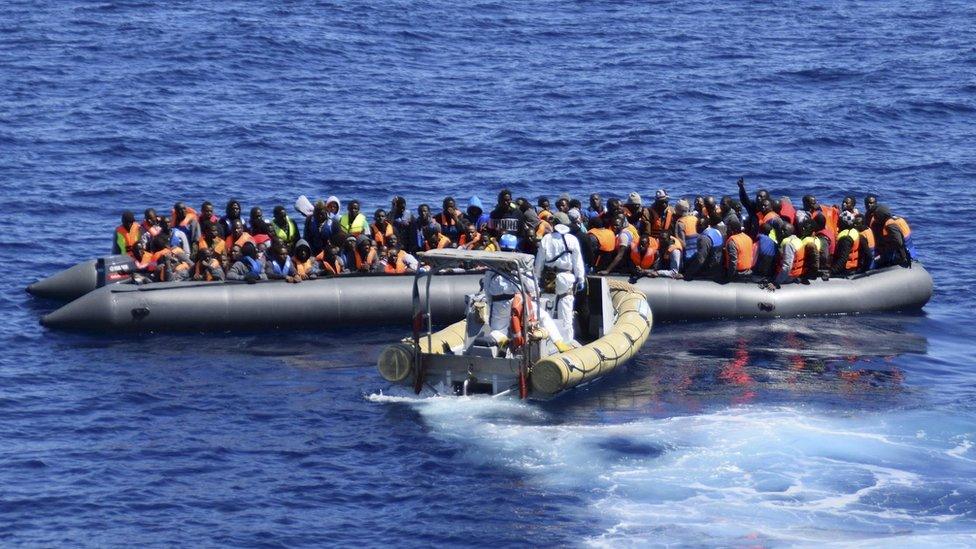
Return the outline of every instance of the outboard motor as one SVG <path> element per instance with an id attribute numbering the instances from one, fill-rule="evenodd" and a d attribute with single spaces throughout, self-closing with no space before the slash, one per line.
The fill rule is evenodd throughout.
<path id="1" fill-rule="evenodd" d="M 98 258 L 96 262 L 97 287 L 130 281 L 136 269 L 134 261 L 129 255 L 116 255 L 112 256 Z"/>

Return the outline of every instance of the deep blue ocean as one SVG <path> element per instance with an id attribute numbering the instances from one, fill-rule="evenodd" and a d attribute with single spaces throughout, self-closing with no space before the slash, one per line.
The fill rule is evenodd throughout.
<path id="1" fill-rule="evenodd" d="M 972 223 L 976 202 L 976 4 L 967 1 L 747 2 L 102 2 L 0 1 L 0 301 L 0 545 L 7 546 L 570 546 L 960 546 L 976 544 L 976 335 Z M 57 304 L 29 298 L 23 287 L 37 278 L 108 251 L 120 211 L 212 201 L 240 198 L 246 206 L 291 205 L 296 196 L 359 198 L 370 212 L 401 192 L 412 206 L 453 194 L 463 206 L 474 193 L 489 202 L 504 185 L 527 197 L 604 191 L 605 195 L 733 193 L 739 176 L 778 195 L 816 194 L 824 203 L 872 191 L 910 222 L 937 291 L 923 313 L 658 326 L 639 358 L 604 381 L 547 404 L 437 398 L 417 402 L 391 391 L 374 370 L 379 350 L 409 329 L 311 326 L 304 333 L 83 335 L 47 331 L 36 321 Z"/>

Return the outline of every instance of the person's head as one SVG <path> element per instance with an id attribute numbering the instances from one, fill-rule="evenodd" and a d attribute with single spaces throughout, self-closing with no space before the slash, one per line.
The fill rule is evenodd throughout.
<path id="1" fill-rule="evenodd" d="M 204 201 L 201 206 L 201 217 L 205 219 L 209 219 L 213 218 L 214 214 L 214 207 L 212 203 L 208 201 Z"/>
<path id="2" fill-rule="evenodd" d="M 638 244 L 641 251 L 645 251 L 651 247 L 653 241 L 651 237 L 645 234 L 641 236 Z"/>
<path id="3" fill-rule="evenodd" d="M 324 222 L 328 219 L 328 212 L 326 208 L 326 204 L 322 201 L 317 201 L 314 206 L 313 212 L 313 216 L 316 221 L 320 224 Z"/>
<path id="4" fill-rule="evenodd" d="M 842 201 L 841 208 L 842 211 L 846 211 L 853 212 L 856 206 L 856 200 L 854 196 L 849 195 L 844 197 Z"/>
<path id="5" fill-rule="evenodd" d="M 592 193 L 589 198 L 590 208 L 596 211 L 602 210 L 603 204 L 600 194 L 596 193 Z"/>
<path id="6" fill-rule="evenodd" d="M 385 239 L 386 246 L 389 250 L 394 251 L 400 251 L 400 244 L 398 236 L 394 234 Z"/>
<path id="7" fill-rule="evenodd" d="M 768 213 L 773 211 L 773 205 L 771 199 L 763 199 L 759 204 L 759 211 L 764 214 Z"/>
<path id="8" fill-rule="evenodd" d="M 351 221 L 355 219 L 359 215 L 360 211 L 360 205 L 359 201 L 354 199 L 350 201 L 347 205 L 347 212 Z"/>
<path id="9" fill-rule="evenodd" d="M 355 242 L 355 246 L 358 251 L 363 255 L 369 252 L 369 251 L 372 246 L 372 242 L 369 238 L 364 235 L 360 235 Z"/>
<path id="10" fill-rule="evenodd" d="M 232 262 L 235 262 L 241 260 L 243 256 L 242 251 L 242 247 L 238 245 L 233 245 L 230 252 L 230 257 Z"/>
<path id="11" fill-rule="evenodd" d="M 456 208 L 456 202 L 454 198 L 450 196 L 448 196 L 443 199 L 442 204 L 442 210 L 446 212 L 453 212 Z"/>
<path id="12" fill-rule="evenodd" d="M 808 237 L 812 235 L 814 231 L 814 226 L 813 222 L 809 217 L 800 222 L 798 228 L 800 237 L 804 238 Z"/>
<path id="13" fill-rule="evenodd" d="M 770 202 L 770 206 L 772 211 L 778 214 L 782 213 L 782 201 L 778 199 L 768 199 Z"/>
<path id="14" fill-rule="evenodd" d="M 156 212 L 153 208 L 149 208 L 144 211 L 144 218 L 147 224 L 151 226 L 158 224 L 158 217 Z"/>
<path id="15" fill-rule="evenodd" d="M 677 201 L 675 209 L 676 215 L 681 216 L 685 215 L 689 212 L 690 206 L 687 200 L 683 199 Z"/>
<path id="16" fill-rule="evenodd" d="M 150 245 L 150 250 L 153 252 L 158 252 L 165 249 L 169 247 L 169 239 L 167 235 L 161 233 L 152 238 Z"/>
<path id="17" fill-rule="evenodd" d="M 356 247 L 357 238 L 354 236 L 347 236 L 343 242 L 343 249 L 350 251 L 354 250 Z"/>
<path id="18" fill-rule="evenodd" d="M 219 232 L 217 224 L 207 221 L 201 226 L 201 231 L 204 236 L 209 239 L 213 240 L 219 237 Z"/>
<path id="19" fill-rule="evenodd" d="M 732 218 L 728 220 L 726 227 L 728 234 L 733 235 L 742 232 L 742 227 L 740 222 L 736 218 Z"/>
<path id="20" fill-rule="evenodd" d="M 865 216 L 859 213 L 854 215 L 853 222 L 853 226 L 860 231 L 866 229 L 865 222 Z"/>
<path id="21" fill-rule="evenodd" d="M 257 220 L 263 219 L 263 212 L 261 208 L 257 206 L 251 208 L 250 213 L 250 220 L 253 222 Z"/>
<path id="22" fill-rule="evenodd" d="M 395 212 L 401 212 L 405 210 L 407 206 L 407 203 L 405 198 L 401 196 L 395 196 L 391 201 L 391 210 Z"/>
<path id="23" fill-rule="evenodd" d="M 240 219 L 236 219 L 232 221 L 231 230 L 232 234 L 235 239 L 240 238 L 244 232 L 244 228 L 243 223 Z"/>
<path id="24" fill-rule="evenodd" d="M 381 225 L 385 223 L 387 217 L 387 213 L 384 209 L 380 208 L 374 212 L 374 219 L 373 217 L 375 223 Z"/>
<path id="25" fill-rule="evenodd" d="M 225 212 L 228 219 L 239 219 L 242 210 L 240 202 L 236 200 L 232 199 L 227 202 Z"/>
<path id="26" fill-rule="evenodd" d="M 329 215 L 337 215 L 339 211 L 339 201 L 333 198 L 329 198 L 325 204 L 326 210 Z"/>
<path id="27" fill-rule="evenodd" d="M 137 241 L 137 242 L 133 244 L 132 249 L 133 256 L 136 258 L 141 258 L 145 250 L 143 245 L 141 241 Z"/>
<path id="28" fill-rule="evenodd" d="M 817 201 L 815 197 L 811 195 L 805 195 L 802 199 L 803 209 L 809 212 L 813 212 L 818 206 Z"/>
<path id="29" fill-rule="evenodd" d="M 571 209 L 565 213 L 569 219 L 570 223 L 578 226 L 582 224 L 582 215 L 579 209 Z"/>
<path id="30" fill-rule="evenodd" d="M 480 204 L 480 199 L 473 197 L 467 208 L 466 212 L 469 220 L 476 222 L 480 218 L 483 213 L 483 209 Z"/>
<path id="31" fill-rule="evenodd" d="M 275 243 L 272 247 L 272 253 L 276 261 L 280 263 L 284 263 L 288 258 L 288 253 L 287 249 L 284 245 L 279 243 Z"/>
<path id="32" fill-rule="evenodd" d="M 720 211 L 720 207 L 716 205 L 716 210 L 708 214 L 708 224 L 713 227 L 717 227 L 718 225 L 722 223 L 723 219 Z"/>
<path id="33" fill-rule="evenodd" d="M 655 198 L 654 207 L 662 211 L 667 207 L 669 200 L 669 196 L 665 189 L 658 189 L 655 193 Z"/>
<path id="34" fill-rule="evenodd" d="M 733 203 L 732 201 L 732 197 L 724 194 L 721 198 L 719 203 L 721 207 L 723 212 L 727 213 L 733 209 L 732 207 Z"/>
<path id="35" fill-rule="evenodd" d="M 161 233 L 165 234 L 169 232 L 170 228 L 170 220 L 165 216 L 157 216 L 157 220 Z"/>
<path id="36" fill-rule="evenodd" d="M 515 251 L 518 245 L 518 241 L 515 235 L 509 234 L 503 234 L 499 240 L 499 246 L 501 250 L 506 251 Z"/>
<path id="37" fill-rule="evenodd" d="M 817 215 L 812 217 L 813 231 L 818 232 L 824 230 L 826 226 L 826 219 L 824 215 Z"/>
<path id="38" fill-rule="evenodd" d="M 282 225 L 286 222 L 287 218 L 287 214 L 285 209 L 283 205 L 276 205 L 273 210 L 273 215 L 274 219 L 278 224 Z"/>
<path id="39" fill-rule="evenodd" d="M 567 212 L 570 208 L 569 204 L 569 200 L 565 198 L 559 198 L 556 202 L 556 207 L 558 212 Z M 599 195 L 596 195 L 598 200 L 599 200 Z"/>
<path id="40" fill-rule="evenodd" d="M 436 243 L 441 235 L 441 229 L 440 224 L 434 223 L 427 226 L 424 230 L 424 235 L 425 239 L 431 242 Z"/>
<path id="41" fill-rule="evenodd" d="M 712 215 L 716 210 L 717 202 L 714 196 L 708 196 L 703 199 L 705 212 Z"/>
<path id="42" fill-rule="evenodd" d="M 693 204 L 695 211 L 700 213 L 704 213 L 705 209 L 705 204 L 704 197 L 700 195 L 696 195 L 694 198 Z"/>
<path id="43" fill-rule="evenodd" d="M 742 212 L 742 203 L 736 199 L 732 199 L 731 206 L 732 210 L 734 210 L 741 218 Z M 774 205 L 777 211 L 779 207 L 777 200 Z"/>
<path id="44" fill-rule="evenodd" d="M 601 216 L 595 216 L 589 220 L 588 225 L 589 228 L 592 229 L 597 228 L 595 229 L 605 228 L 605 224 Z"/>
<path id="45" fill-rule="evenodd" d="M 205 264 L 210 262 L 213 257 L 213 251 L 209 248 L 202 248 L 197 251 L 197 261 Z"/>
<path id="46" fill-rule="evenodd" d="M 122 213 L 121 218 L 121 225 L 128 231 L 135 222 L 135 217 L 133 212 L 127 210 Z"/>
<path id="47" fill-rule="evenodd" d="M 865 196 L 864 201 L 865 210 L 869 213 L 874 212 L 877 207 L 878 203 L 878 197 L 874 194 L 869 194 Z"/>
<path id="48" fill-rule="evenodd" d="M 537 205 L 540 210 L 546 210 L 550 208 L 550 199 L 544 196 L 540 196 L 537 200 Z"/>
<path id="49" fill-rule="evenodd" d="M 875 208 L 874 214 L 879 222 L 883 223 L 892 217 L 891 211 L 887 206 L 878 204 Z"/>
<path id="50" fill-rule="evenodd" d="M 622 214 L 612 216 L 612 225 L 611 227 L 615 233 L 619 233 L 625 225 L 626 219 Z"/>
<path id="51" fill-rule="evenodd" d="M 609 198 L 606 203 L 606 209 L 611 217 L 616 217 L 622 210 L 621 201 L 617 198 Z"/>
<path id="52" fill-rule="evenodd" d="M 469 242 L 476 238 L 478 233 L 476 227 L 474 223 L 468 223 L 465 227 L 465 233 Z"/>
<path id="53" fill-rule="evenodd" d="M 175 214 L 176 221 L 182 220 L 186 214 L 186 205 L 182 202 L 176 202 L 173 207 L 174 214 Z"/>
<path id="54" fill-rule="evenodd" d="M 258 255 L 257 247 L 251 242 L 245 242 L 241 247 L 241 253 L 243 257 L 248 257 L 253 259 L 257 259 Z"/>
<path id="55" fill-rule="evenodd" d="M 418 216 L 421 222 L 427 222 L 431 220 L 431 212 L 430 208 L 428 204 L 422 204 L 418 206 Z"/>
<path id="56" fill-rule="evenodd" d="M 512 201 L 512 196 L 511 192 L 507 189 L 502 189 L 497 196 L 497 206 L 501 209 L 510 209 Z"/>
<path id="57" fill-rule="evenodd" d="M 768 199 L 771 197 L 766 189 L 759 189 L 756 194 L 755 199 L 756 203 L 758 203 L 762 201 L 763 200 Z"/>
<path id="58" fill-rule="evenodd" d="M 781 241 L 786 238 L 794 235 L 794 228 L 792 224 L 788 223 L 784 223 L 781 227 L 778 228 L 776 232 L 779 237 Z"/>
<path id="59" fill-rule="evenodd" d="M 573 198 L 569 199 L 568 204 L 569 209 L 574 209 L 582 210 L 582 205 L 581 203 L 578 199 Z"/>
<path id="60" fill-rule="evenodd" d="M 531 208 L 531 204 L 527 198 L 523 197 L 519 197 L 516 201 L 516 206 L 519 211 L 524 212 Z"/>

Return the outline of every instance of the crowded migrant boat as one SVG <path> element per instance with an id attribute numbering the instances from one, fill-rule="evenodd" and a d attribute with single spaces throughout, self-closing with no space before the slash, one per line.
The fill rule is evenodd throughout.
<path id="1" fill-rule="evenodd" d="M 586 274 L 624 274 L 633 277 L 659 277 L 776 284 L 801 283 L 816 278 L 844 277 L 891 265 L 910 266 L 915 255 L 909 223 L 869 194 L 863 198 L 863 213 L 854 195 L 845 197 L 839 206 L 822 204 L 812 195 L 803 196 L 798 209 L 787 196 L 775 198 L 762 188 L 750 198 L 742 178 L 738 179 L 738 197 L 693 196 L 673 201 L 665 189 L 656 190 L 648 204 L 637 191 L 621 198 L 590 194 L 585 207 L 579 199 L 564 195 L 552 202 L 549 197 L 515 198 L 507 188 L 498 192 L 496 203 L 487 212 L 478 196 L 470 198 L 463 210 L 451 196 L 443 199 L 437 212 L 426 202 L 413 209 L 401 195 L 392 198 L 389 209 L 376 209 L 369 219 L 357 199 L 343 205 L 335 195 L 309 204 L 293 219 L 282 204 L 274 206 L 268 219 L 260 206 L 252 206 L 246 216 L 240 200 L 229 200 L 221 217 L 211 202 L 203 202 L 198 210 L 180 201 L 165 215 L 149 207 L 139 222 L 131 211 L 124 212 L 114 235 L 113 253 L 130 255 L 136 267 L 136 282 L 237 280 L 251 282 L 276 279 L 290 282 L 355 273 L 409 273 L 424 269 L 417 252 L 449 248 L 492 251 L 517 251 L 536 255 L 539 269 L 555 276 L 563 292 L 582 284 Z"/>

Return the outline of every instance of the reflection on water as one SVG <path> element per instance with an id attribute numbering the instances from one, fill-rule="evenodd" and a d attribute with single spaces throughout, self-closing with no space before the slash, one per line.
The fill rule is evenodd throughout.
<path id="1" fill-rule="evenodd" d="M 854 408 L 874 408 L 903 403 L 912 396 L 904 385 L 904 373 L 893 359 L 906 354 L 925 355 L 929 341 L 915 329 L 921 317 L 899 315 L 867 315 L 756 321 L 723 321 L 695 324 L 679 324 L 658 326 L 642 351 L 623 371 L 550 405 L 556 408 L 582 407 L 592 410 L 636 411 L 657 416 L 700 412 L 722 406 L 761 403 L 808 401 L 829 405 L 835 403 Z"/>

